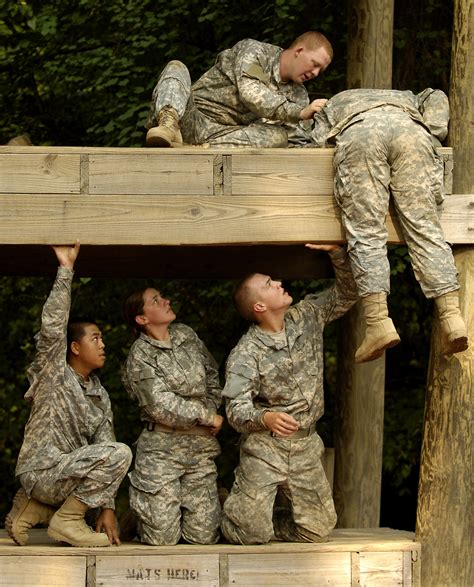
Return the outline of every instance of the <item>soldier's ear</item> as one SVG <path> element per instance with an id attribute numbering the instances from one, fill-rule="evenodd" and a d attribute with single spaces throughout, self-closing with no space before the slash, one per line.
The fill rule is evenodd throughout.
<path id="1" fill-rule="evenodd" d="M 148 322 L 148 319 L 143 315 L 137 315 L 135 318 L 136 323 L 141 326 L 145 326 Z"/>
<path id="2" fill-rule="evenodd" d="M 253 311 L 256 313 L 260 313 L 266 310 L 266 305 L 262 302 L 256 302 L 253 306 Z"/>
<path id="3" fill-rule="evenodd" d="M 79 342 L 75 341 L 72 341 L 70 347 L 70 352 L 76 356 L 79 355 L 80 350 L 80 346 Z"/>

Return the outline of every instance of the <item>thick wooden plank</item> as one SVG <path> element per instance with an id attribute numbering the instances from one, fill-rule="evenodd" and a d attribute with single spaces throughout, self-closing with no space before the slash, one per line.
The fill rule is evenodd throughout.
<path id="1" fill-rule="evenodd" d="M 96 584 L 105 587 L 125 587 L 131 584 L 138 585 L 152 584 L 157 586 L 170 585 L 177 587 L 186 587 L 190 585 L 198 587 L 219 587 L 219 555 L 198 555 L 194 556 L 186 555 L 157 555 L 153 556 L 118 556 L 114 557 L 102 556 L 96 556 Z"/>
<path id="2" fill-rule="evenodd" d="M 414 542 L 414 534 L 410 532 L 382 528 L 380 529 L 338 529 L 331 532 L 329 539 L 326 543 L 294 543 L 272 542 L 268 544 L 246 546 L 226 544 L 204 545 L 179 544 L 175 546 L 161 546 L 158 551 L 160 555 L 173 555 L 256 554 L 326 553 L 337 552 L 388 552 L 401 551 L 420 552 L 420 547 L 419 543 Z M 89 548 L 78 547 L 73 549 L 54 542 L 47 536 L 46 530 L 34 529 L 29 532 L 29 544 L 25 546 L 18 546 L 13 543 L 4 530 L 0 530 L 0 564 L 3 556 L 23 556 L 27 554 L 37 556 L 82 556 L 86 555 L 114 557 L 121 556 L 140 556 L 157 555 L 157 547 L 147 545 L 136 542 L 124 543 L 119 547 Z"/>
<path id="3" fill-rule="evenodd" d="M 96 195 L 102 194 L 145 195 L 151 194 L 164 195 L 170 195 L 174 194 L 200 196 L 214 194 L 214 157 L 205 152 L 183 156 L 176 152 L 174 156 L 161 157 L 159 150 L 149 150 L 145 153 L 135 154 L 130 153 L 89 155 L 89 193 Z"/>
<path id="4" fill-rule="evenodd" d="M 6 556 L 0 558 L 0 585 L 5 586 L 25 587 L 38 586 L 51 587 L 55 586 L 62 587 L 86 587 L 86 558 L 74 556 L 57 557 L 53 556 Z"/>
<path id="5" fill-rule="evenodd" d="M 68 193 L 80 193 L 80 168 L 81 162 L 80 155 L 66 154 L 36 154 L 27 152 L 23 154 L 0 154 L 0 192 L 12 194 L 29 194 Z"/>
<path id="6" fill-rule="evenodd" d="M 291 156 L 283 157 L 280 151 L 274 153 L 270 148 L 258 154 L 243 154 L 238 152 L 232 155 L 232 195 L 286 195 L 290 194 L 307 195 L 333 195 L 333 168 L 332 164 L 333 156 L 332 150 L 326 149 L 310 149 L 300 150 L 296 153 L 290 149 L 285 152 Z"/>
<path id="7" fill-rule="evenodd" d="M 145 196 L 105 195 L 98 197 L 85 197 L 65 195 L 0 194 L 0 244 L 45 244 L 70 242 L 72 236 L 80 238 L 83 244 L 106 245 L 211 245 L 228 244 L 293 244 L 309 242 L 344 242 L 344 236 L 337 207 L 332 196 L 313 197 L 309 196 L 232 196 L 215 198 L 184 196 Z M 474 243 L 474 195 L 453 195 L 448 198 L 441 211 L 441 218 L 446 240 L 453 243 Z M 403 242 L 393 218 L 387 216 L 389 243 Z"/>
<path id="8" fill-rule="evenodd" d="M 302 553 L 287 555 L 255 554 L 229 555 L 229 585 L 236 587 L 278 587 L 299 586 L 303 587 L 341 586 L 347 587 L 350 583 L 351 573 L 351 562 L 350 553 L 346 552 L 339 553 Z"/>

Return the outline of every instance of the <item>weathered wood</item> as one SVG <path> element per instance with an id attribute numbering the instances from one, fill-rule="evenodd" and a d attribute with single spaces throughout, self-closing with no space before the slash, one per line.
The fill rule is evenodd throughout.
<path id="1" fill-rule="evenodd" d="M 269 195 L 273 196 L 293 194 L 319 196 L 332 196 L 333 190 L 333 181 L 332 150 L 323 149 L 288 151 L 294 155 L 283 159 L 280 152 L 273 153 L 270 148 L 264 155 L 244 154 L 238 152 L 232 155 L 232 194 L 236 196 L 255 195 Z"/>
<path id="2" fill-rule="evenodd" d="M 351 564 L 350 553 L 346 552 L 340 553 L 325 553 L 314 553 L 310 556 L 302 553 L 294 553 L 290 558 L 275 554 L 255 554 L 229 555 L 229 584 L 236 587 L 288 587 L 288 585 L 305 587 L 309 585 L 319 587 L 331 585 L 344 587 L 350 585 L 351 571 Z"/>
<path id="3" fill-rule="evenodd" d="M 423 543 L 422 586 L 429 587 L 451 585 L 466 587 L 474 585 L 474 567 L 472 553 L 472 493 L 473 435 L 472 404 L 474 364 L 474 247 L 455 249 L 454 254 L 460 281 L 461 310 L 467 326 L 471 345 L 467 351 L 450 356 L 443 355 L 443 342 L 437 320 L 435 315 L 433 327 L 426 402 L 417 515 L 417 538 Z"/>
<path id="4" fill-rule="evenodd" d="M 78 195 L 59 194 L 55 195 L 0 194 L 0 244 L 56 244 L 70 242 L 72 238 L 79 238 L 85 245 L 190 245 L 251 244 L 283 244 L 344 242 L 345 238 L 340 220 L 339 210 L 331 196 L 314 197 L 310 196 L 224 196 L 216 198 L 185 196 L 148 196 L 102 195 L 98 197 L 82 197 Z M 453 196 L 446 200 L 440 214 L 446 240 L 453 243 L 474 243 L 472 208 L 474 196 Z M 403 242 L 395 217 L 387 216 L 388 239 L 391 244 Z"/>
<path id="5" fill-rule="evenodd" d="M 474 105 L 472 95 L 474 84 L 474 61 L 472 57 L 474 53 L 474 6 L 472 0 L 454 0 L 454 24 L 453 29 L 450 90 L 450 96 L 451 116 L 448 140 L 453 149 L 456 163 L 454 170 L 453 182 L 455 191 L 459 193 L 472 193 L 474 189 L 474 131 L 472 123 L 474 116 Z"/>
<path id="6" fill-rule="evenodd" d="M 349 4 L 348 59 L 347 80 L 349 88 L 392 88 L 392 59 L 394 0 L 352 0 Z"/>
<path id="7" fill-rule="evenodd" d="M 34 529 L 29 532 L 29 544 L 24 547 L 15 545 L 4 530 L 0 530 L 0 564 L 4 556 L 56 556 L 60 557 L 77 556 L 109 556 L 113 558 L 118 556 L 179 555 L 247 554 L 282 554 L 324 552 L 370 552 L 419 551 L 419 545 L 414 540 L 414 533 L 386 528 L 374 529 L 337 529 L 331 532 L 328 542 L 320 543 L 297 543 L 273 542 L 263 545 L 251 545 L 247 546 L 222 543 L 214 545 L 193 545 L 184 543 L 173 546 L 160 546 L 159 548 L 137 542 L 127 542 L 116 548 L 105 547 L 99 548 L 78 547 L 74 549 L 51 540 L 44 529 Z"/>
<path id="8" fill-rule="evenodd" d="M 361 343 L 365 332 L 365 321 L 361 305 L 357 304 L 353 309 L 340 320 L 338 356 L 339 365 L 338 372 L 336 406 L 335 445 L 336 460 L 335 465 L 334 498 L 338 519 L 338 527 L 363 528 L 378 527 L 380 520 L 381 479 L 382 471 L 385 365 L 385 355 L 374 361 L 363 364 L 354 364 L 355 351 Z"/>
<path id="9" fill-rule="evenodd" d="M 134 584 L 138 585 L 151 584 L 159 586 L 172 584 L 177 587 L 192 585 L 199 587 L 219 587 L 220 583 L 219 576 L 219 555 L 215 554 L 201 555 L 163 555 L 155 554 L 155 556 L 124 556 L 112 557 L 104 555 L 96 557 L 96 585 L 109 585 L 115 587 L 124 587 Z"/>
<path id="10" fill-rule="evenodd" d="M 55 193 L 80 194 L 81 158 L 79 154 L 53 153 L 34 153 L 28 152 L 31 147 L 23 147 L 27 152 L 23 153 L 9 153 L 0 155 L 0 192 L 12 194 Z"/>
<path id="11" fill-rule="evenodd" d="M 57 557 L 51 554 L 44 556 L 6 556 L 0 557 L 0 584 L 5 586 L 26 587 L 36 586 L 43 587 L 86 587 L 86 557 L 69 556 Z"/>
<path id="12" fill-rule="evenodd" d="M 0 565 L 2 569 L 22 566 L 22 575 L 29 578 L 28 582 L 5 582 L 3 573 L 1 583 L 19 585 L 70 585 L 114 587 L 133 584 L 175 585 L 181 587 L 188 585 L 224 587 L 235 586 L 247 587 L 329 585 L 399 585 L 412 586 L 408 580 L 413 559 L 419 555 L 419 545 L 412 540 L 412 533 L 384 529 L 358 530 L 336 530 L 331 534 L 328 542 L 311 544 L 273 542 L 265 545 L 244 546 L 227 544 L 207 545 L 179 544 L 175 546 L 154 547 L 136 542 L 109 548 L 70 548 L 51 541 L 44 530 L 30 530 L 30 543 L 24 548 L 13 544 L 4 531 L 0 531 Z M 37 575 L 47 564 L 56 574 L 49 584 L 36 580 Z M 85 572 L 86 562 L 89 570 L 86 579 Z M 82 569 L 82 575 L 78 576 L 77 569 Z"/>
<path id="13" fill-rule="evenodd" d="M 108 194 L 132 196 L 137 195 L 173 195 L 177 194 L 199 196 L 214 195 L 214 157 L 205 152 L 188 154 L 184 160 L 178 151 L 172 156 L 162 157 L 154 153 L 129 154 L 131 153 L 89 155 L 89 194 L 94 195 L 101 195 Z"/>

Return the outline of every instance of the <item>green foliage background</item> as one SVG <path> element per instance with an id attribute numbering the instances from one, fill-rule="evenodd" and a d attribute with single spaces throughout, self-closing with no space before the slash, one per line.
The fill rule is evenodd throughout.
<path id="1" fill-rule="evenodd" d="M 335 47 L 335 58 L 330 70 L 308 87 L 314 97 L 327 97 L 345 88 L 347 5 L 337 0 L 295 1 L 207 0 L 153 0 L 0 0 L 0 144 L 19 133 L 28 132 L 35 144 L 54 145 L 142 146 L 144 137 L 143 125 L 148 112 L 148 101 L 158 73 L 169 59 L 180 59 L 188 65 L 194 80 L 213 63 L 216 53 L 246 36 L 284 46 L 304 30 L 314 29 L 324 31 Z M 387 353 L 387 371 L 382 512 L 382 525 L 414 529 L 424 393 L 429 347 L 431 306 L 423 297 L 413 277 L 404 247 L 391 249 L 393 293 L 389 300 L 403 343 Z M 14 467 L 29 409 L 22 398 L 27 388 L 25 369 L 33 354 L 33 335 L 38 327 L 41 308 L 54 278 L 0 277 L 0 314 L 2 318 L 2 336 L 0 340 L 0 472 L 2 480 L 0 518 L 5 515 L 16 486 Z M 439 0 L 396 0 L 395 9 L 393 88 L 419 90 L 431 86 L 448 91 L 451 47 L 452 3 Z M 100 377 L 112 396 L 118 439 L 132 445 L 140 430 L 137 411 L 124 394 L 120 381 L 120 367 L 131 341 L 121 318 L 122 299 L 143 280 L 93 279 L 77 278 L 74 287 L 74 306 L 80 314 L 93 314 L 103 327 L 109 357 Z M 230 306 L 231 282 L 178 280 L 155 284 L 171 297 L 180 320 L 195 328 L 221 364 L 245 327 Z M 326 443 L 332 445 L 333 395 L 337 369 L 335 324 L 327 330 L 326 343 L 327 410 L 319 428 Z M 222 484 L 230 486 L 236 459 L 236 435 L 227 427 L 220 438 L 224 450 L 219 462 Z M 320 281 L 296 281 L 288 285 L 296 300 L 306 293 L 328 284 Z M 119 510 L 126 507 L 126 487 L 120 494 Z"/>

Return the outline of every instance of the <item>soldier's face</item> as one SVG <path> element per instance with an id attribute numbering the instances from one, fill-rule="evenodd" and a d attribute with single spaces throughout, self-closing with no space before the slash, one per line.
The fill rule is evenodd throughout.
<path id="1" fill-rule="evenodd" d="M 315 50 L 310 50 L 303 47 L 295 49 L 291 65 L 290 78 L 294 83 L 304 83 L 316 77 L 321 73 L 329 66 L 331 59 L 326 50 L 322 46 Z"/>
<path id="2" fill-rule="evenodd" d="M 147 324 L 157 326 L 169 324 L 176 318 L 176 316 L 170 305 L 170 301 L 161 295 L 159 291 L 153 288 L 147 288 L 144 293 L 143 297 L 144 303 L 143 313 L 142 315 L 145 319 L 145 327 Z"/>
<path id="3" fill-rule="evenodd" d="M 103 341 L 101 332 L 97 325 L 91 324 L 84 327 L 84 334 L 80 340 L 76 342 L 77 358 L 86 369 L 91 370 L 100 368 L 104 365 L 106 358 L 104 341 Z"/>
<path id="4" fill-rule="evenodd" d="M 281 281 L 272 279 L 270 276 L 262 274 L 256 274 L 252 279 L 251 287 L 254 289 L 255 294 L 254 298 L 256 303 L 264 304 L 268 310 L 278 310 L 288 308 L 292 302 L 292 298 L 282 286 Z"/>

